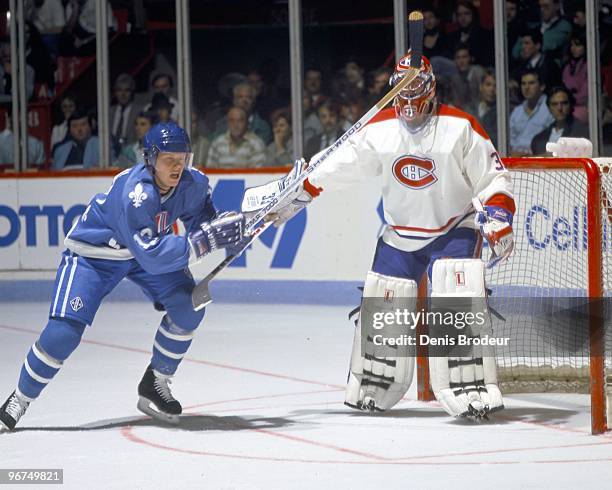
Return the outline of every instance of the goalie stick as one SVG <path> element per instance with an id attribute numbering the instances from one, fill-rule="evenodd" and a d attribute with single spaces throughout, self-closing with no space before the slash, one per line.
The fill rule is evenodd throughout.
<path id="1" fill-rule="evenodd" d="M 271 225 L 273 221 L 262 221 L 271 214 L 306 180 L 308 176 L 353 135 L 368 123 L 371 119 L 400 93 L 419 73 L 421 62 L 423 38 L 423 14 L 419 11 L 412 11 L 409 17 L 409 35 L 412 54 L 409 68 L 399 82 L 354 124 L 314 162 L 310 163 L 302 172 L 294 174 L 295 178 L 278 193 L 268 200 L 267 204 L 247 220 L 245 227 L 246 236 L 240 249 L 229 255 L 203 279 L 195 286 L 192 295 L 192 302 L 194 310 L 198 311 L 212 302 L 209 289 L 209 283 L 215 277 L 249 246 L 251 242 Z"/>

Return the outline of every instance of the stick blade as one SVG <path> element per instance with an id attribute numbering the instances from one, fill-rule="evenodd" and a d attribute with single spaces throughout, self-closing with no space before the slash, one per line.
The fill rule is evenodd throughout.
<path id="1" fill-rule="evenodd" d="M 212 300 L 209 289 L 209 282 L 206 278 L 199 283 L 195 286 L 192 292 L 192 305 L 194 310 L 198 311 L 204 308 L 212 302 Z"/>

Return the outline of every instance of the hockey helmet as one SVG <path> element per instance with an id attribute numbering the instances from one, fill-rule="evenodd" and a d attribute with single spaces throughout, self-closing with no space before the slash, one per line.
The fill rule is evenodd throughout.
<path id="1" fill-rule="evenodd" d="M 189 136 L 185 130 L 173 122 L 158 123 L 150 129 L 145 135 L 143 141 L 143 152 L 144 162 L 147 167 L 154 169 L 158 155 L 165 152 L 174 153 L 184 153 L 186 156 L 186 167 L 190 167 L 192 163 L 193 155 Z"/>
<path id="2" fill-rule="evenodd" d="M 427 121 L 429 117 L 418 117 L 419 115 L 430 116 L 434 112 L 436 104 L 435 99 L 435 95 L 436 81 L 430 61 L 424 56 L 422 56 L 418 76 L 412 81 L 396 96 L 393 102 L 398 118 L 408 123 L 409 129 L 415 129 L 414 123 L 417 123 L 416 129 L 423 126 Z M 411 51 L 409 51 L 397 64 L 394 72 L 390 79 L 390 85 L 394 86 L 405 76 L 406 72 L 410 66 Z"/>

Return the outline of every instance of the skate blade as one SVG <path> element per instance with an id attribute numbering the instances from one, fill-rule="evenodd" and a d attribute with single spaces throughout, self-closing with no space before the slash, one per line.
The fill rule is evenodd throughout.
<path id="1" fill-rule="evenodd" d="M 140 396 L 137 406 L 138 409 L 142 412 L 156 420 L 172 425 L 178 425 L 180 421 L 179 416 L 180 415 L 168 414 L 159 411 L 154 408 L 154 404 L 148 400 Z"/>

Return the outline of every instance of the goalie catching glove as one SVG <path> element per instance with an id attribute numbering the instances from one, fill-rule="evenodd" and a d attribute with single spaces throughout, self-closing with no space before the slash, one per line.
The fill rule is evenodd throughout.
<path id="1" fill-rule="evenodd" d="M 486 267 L 490 268 L 503 260 L 508 259 L 514 247 L 514 239 L 512 227 L 513 215 L 511 212 L 501 207 L 493 206 L 480 206 L 481 210 L 477 210 L 475 221 L 492 252 L 492 256 Z"/>
<path id="2" fill-rule="evenodd" d="M 190 263 L 197 261 L 205 255 L 219 249 L 227 248 L 231 250 L 236 247 L 244 237 L 244 231 L 245 219 L 243 214 L 234 212 L 226 212 L 219 215 L 211 221 L 202 223 L 199 230 L 189 234 L 188 240 L 191 249 L 190 258 Z"/>

